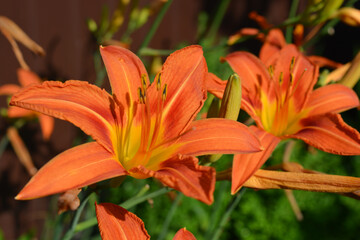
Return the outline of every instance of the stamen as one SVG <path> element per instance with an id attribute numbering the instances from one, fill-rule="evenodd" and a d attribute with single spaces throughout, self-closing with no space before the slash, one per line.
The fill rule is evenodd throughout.
<path id="1" fill-rule="evenodd" d="M 280 84 L 284 83 L 283 82 L 283 72 L 280 72 L 279 81 Z"/>
<path id="2" fill-rule="evenodd" d="M 139 102 L 142 104 L 146 103 L 145 102 L 145 97 L 143 92 L 141 88 L 141 87 L 138 88 Z"/>
<path id="3" fill-rule="evenodd" d="M 145 93 L 146 88 L 147 90 L 146 76 L 147 75 L 143 74 L 141 76 L 142 87 Z"/>
<path id="4" fill-rule="evenodd" d="M 270 75 L 271 78 L 273 78 L 274 72 L 273 65 L 270 65 L 268 69 L 268 71 Z"/>
<path id="5" fill-rule="evenodd" d="M 295 57 L 292 57 L 290 65 L 290 72 L 292 72 L 295 64 Z"/>
<path id="6" fill-rule="evenodd" d="M 161 73 L 159 73 L 157 79 L 156 85 L 157 91 L 160 91 L 161 87 Z"/>
<path id="7" fill-rule="evenodd" d="M 162 94 L 162 100 L 165 101 L 167 96 L 167 84 L 165 84 L 164 87 Z"/>

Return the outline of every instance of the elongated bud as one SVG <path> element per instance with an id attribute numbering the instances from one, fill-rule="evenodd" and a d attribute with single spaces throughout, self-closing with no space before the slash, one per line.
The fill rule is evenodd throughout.
<path id="1" fill-rule="evenodd" d="M 230 76 L 224 92 L 223 98 L 220 109 L 219 117 L 221 118 L 225 118 L 233 120 L 237 120 L 239 113 L 241 105 L 241 99 L 242 95 L 241 90 L 241 86 L 240 79 L 238 75 L 234 73 Z"/>
<path id="2" fill-rule="evenodd" d="M 360 53 L 359 51 L 351 63 L 350 67 L 347 71 L 344 76 L 339 82 L 340 83 L 350 88 L 353 88 L 359 80 L 360 76 Z"/>
<path id="3" fill-rule="evenodd" d="M 354 8 L 348 7 L 344 7 L 340 9 L 331 17 L 335 17 L 338 18 L 343 22 L 348 25 L 356 27 L 359 27 L 360 25 L 360 10 Z"/>
<path id="4" fill-rule="evenodd" d="M 224 118 L 234 120 L 236 121 L 238 117 L 240 111 L 241 103 L 242 92 L 241 91 L 241 84 L 239 76 L 235 73 L 229 77 L 224 93 L 220 108 L 219 115 L 220 118 Z M 222 155 L 223 154 L 213 154 L 208 157 L 207 161 L 210 162 L 214 162 L 220 159 Z"/>

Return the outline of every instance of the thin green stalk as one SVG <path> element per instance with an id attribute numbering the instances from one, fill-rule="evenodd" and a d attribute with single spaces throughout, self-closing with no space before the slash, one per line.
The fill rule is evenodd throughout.
<path id="1" fill-rule="evenodd" d="M 291 5 L 289 15 L 289 19 L 295 17 L 299 2 L 299 0 L 293 0 Z M 287 26 L 285 35 L 286 41 L 287 43 L 291 43 L 292 41 L 293 25 L 288 25 L 290 26 Z"/>
<path id="2" fill-rule="evenodd" d="M 220 237 L 223 230 L 229 219 L 231 214 L 236 207 L 239 203 L 242 197 L 246 190 L 247 189 L 243 187 L 236 195 L 236 196 L 233 200 L 228 206 L 227 210 L 226 211 L 222 217 L 219 223 L 219 225 L 212 237 L 211 239 L 214 240 L 218 240 Z"/>
<path id="3" fill-rule="evenodd" d="M 222 21 L 227 9 L 229 4 L 231 0 L 221 0 L 217 11 L 213 21 L 208 32 L 207 37 L 209 39 L 209 43 L 212 44 L 214 41 L 217 33 Z"/>
<path id="4" fill-rule="evenodd" d="M 9 142 L 9 140 L 6 134 L 5 134 L 1 140 L 0 143 L 0 155 L 1 157 L 6 148 Z"/>
<path id="5" fill-rule="evenodd" d="M 225 194 L 224 194 L 227 188 L 226 187 L 227 182 L 223 181 L 221 182 L 220 182 L 218 187 L 217 188 L 217 193 L 215 197 L 215 200 L 212 206 L 212 210 L 211 212 L 209 229 L 208 230 L 205 239 L 210 239 L 215 228 L 217 222 L 219 218 L 222 211 L 220 210 L 223 208 L 221 208 Z"/>
<path id="6" fill-rule="evenodd" d="M 165 56 L 169 55 L 176 50 L 157 49 L 155 49 L 144 47 L 146 48 L 140 49 L 138 54 L 141 56 Z"/>
<path id="7" fill-rule="evenodd" d="M 168 9 L 171 4 L 173 0 L 168 0 L 163 6 L 156 18 L 144 40 L 141 45 L 138 51 L 138 56 L 139 54 L 139 52 L 141 52 L 143 48 L 147 47 L 155 33 L 163 18 Z"/>
<path id="8" fill-rule="evenodd" d="M 163 240 L 166 236 L 170 223 L 173 218 L 179 204 L 183 196 L 183 194 L 179 192 L 176 198 L 172 204 L 172 205 L 169 211 L 162 227 L 162 228 L 161 232 L 158 238 L 158 240 Z"/>
<path id="9" fill-rule="evenodd" d="M 63 239 L 64 240 L 70 240 L 76 232 L 75 230 L 78 223 L 80 219 L 81 214 L 83 210 L 89 199 L 89 198 L 93 192 L 91 191 L 92 192 L 88 191 L 90 192 L 85 193 L 85 196 L 81 204 L 77 210 L 76 212 L 71 226 L 67 233 L 65 235 Z"/>
<path id="10" fill-rule="evenodd" d="M 148 194 L 138 197 L 134 197 L 129 199 L 121 204 L 119 205 L 126 209 L 128 209 L 134 206 L 151 198 L 154 198 L 170 191 L 172 190 L 168 188 L 163 188 Z M 80 223 L 78 223 L 74 230 L 74 232 L 78 232 L 93 226 L 97 224 L 97 220 L 96 217 L 94 217 Z"/>

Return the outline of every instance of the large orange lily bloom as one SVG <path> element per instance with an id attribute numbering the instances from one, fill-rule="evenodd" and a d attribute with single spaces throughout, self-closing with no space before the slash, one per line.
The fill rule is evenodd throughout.
<path id="1" fill-rule="evenodd" d="M 247 52 L 235 52 L 228 55 L 225 59 L 240 77 L 242 82 L 242 107 L 255 121 L 257 126 L 250 127 L 259 138 L 265 150 L 259 153 L 240 155 L 234 157 L 232 173 L 232 193 L 236 192 L 249 177 L 259 169 L 268 158 L 281 139 L 295 138 L 300 139 L 321 150 L 331 153 L 343 155 L 360 155 L 360 134 L 354 129 L 344 123 L 339 112 L 358 106 L 360 102 L 355 92 L 348 87 L 338 84 L 329 85 L 313 90 L 318 77 L 318 66 L 312 63 L 298 51 L 294 45 L 286 45 L 276 53 L 276 57 L 267 60 L 267 65 L 253 55 Z M 224 83 L 211 73 L 208 78 L 208 89 L 220 98 L 224 88 Z"/>
<path id="2" fill-rule="evenodd" d="M 9 106 L 7 113 L 8 118 L 19 118 L 26 117 L 30 118 L 34 117 L 38 117 L 43 137 L 45 140 L 49 139 L 54 127 L 54 120 L 52 117 L 32 111 L 17 107 Z M 20 81 L 21 86 L 13 84 L 6 84 L 0 87 L 0 95 L 8 95 L 10 96 L 21 90 L 21 89 L 31 85 L 37 85 L 42 83 L 41 79 L 34 73 L 32 71 L 20 68 L 17 72 L 19 83 Z"/>
<path id="3" fill-rule="evenodd" d="M 123 175 L 130 175 L 137 178 L 155 177 L 168 186 L 181 191 L 186 195 L 200 200 L 208 204 L 212 203 L 215 180 L 215 172 L 213 168 L 198 165 L 194 155 L 218 153 L 247 153 L 260 151 L 260 143 L 245 125 L 225 119 L 209 119 L 193 121 L 205 101 L 206 95 L 205 80 L 208 69 L 200 46 L 191 46 L 175 52 L 166 61 L 161 72 L 150 86 L 147 71 L 138 57 L 128 50 L 120 47 L 109 46 L 100 48 L 112 89 L 112 95 L 97 87 L 82 81 L 45 82 L 40 86 L 30 87 L 14 95 L 9 104 L 37 111 L 72 122 L 92 137 L 96 141 L 78 146 L 61 153 L 43 167 L 31 180 L 18 195 L 16 199 L 25 199 L 34 198 L 85 186 L 106 179 Z"/>
<path id="4" fill-rule="evenodd" d="M 104 203 L 100 204 L 96 204 L 96 214 L 99 228 L 102 240 L 144 240 L 151 239 L 147 232 L 144 225 L 143 221 L 134 214 L 119 206 L 111 203 Z M 196 240 L 193 234 L 182 227 L 176 234 L 172 240 Z"/>

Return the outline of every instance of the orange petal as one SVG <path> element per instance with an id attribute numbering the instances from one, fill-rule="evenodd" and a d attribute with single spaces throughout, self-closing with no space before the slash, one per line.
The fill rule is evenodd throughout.
<path id="1" fill-rule="evenodd" d="M 28 117 L 32 117 L 36 116 L 36 112 L 29 110 L 18 107 L 10 106 L 8 109 L 7 114 L 9 118 L 15 118 Z"/>
<path id="2" fill-rule="evenodd" d="M 331 60 L 327 58 L 321 56 L 317 56 L 313 55 L 314 56 L 308 56 L 308 60 L 309 59 L 313 62 L 320 67 L 324 67 L 337 68 L 342 66 L 342 64 Z"/>
<path id="3" fill-rule="evenodd" d="M 249 153 L 257 152 L 261 150 L 261 145 L 257 137 L 250 131 L 248 127 L 238 122 L 227 119 L 219 119 L 214 118 L 210 119 L 204 119 L 193 122 L 189 128 L 190 130 L 182 136 L 175 142 L 182 145 L 177 151 L 178 153 L 188 155 L 200 155 L 221 153 L 226 154 Z"/>
<path id="4" fill-rule="evenodd" d="M 42 133 L 44 140 L 48 140 L 50 137 L 53 131 L 54 125 L 54 118 L 51 117 L 43 114 L 39 114 L 38 118 L 39 118 L 41 128 L 42 132 Z"/>
<path id="5" fill-rule="evenodd" d="M 186 230 L 186 228 L 183 228 L 179 230 L 174 237 L 173 240 L 196 240 L 195 236 L 189 231 Z"/>
<path id="6" fill-rule="evenodd" d="M 181 134 L 192 121 L 200 110 L 206 98 L 206 92 L 205 81 L 207 74 L 207 68 L 202 49 L 200 46 L 189 46 L 173 53 L 165 61 L 161 75 L 162 84 L 167 84 L 167 96 L 164 105 L 163 115 L 164 133 L 163 139 L 165 141 Z M 156 87 L 154 83 L 152 87 Z"/>
<path id="7" fill-rule="evenodd" d="M 119 206 L 111 203 L 107 203 L 97 204 L 95 202 L 97 220 L 102 240 L 136 240 L 151 239 L 147 232 L 144 225 L 143 221 L 134 214 Z"/>
<path id="8" fill-rule="evenodd" d="M 16 94 L 12 98 L 10 104 L 39 112 L 68 121 L 81 128 L 86 133 L 91 136 L 108 150 L 113 152 L 113 148 L 110 136 L 110 132 L 115 124 L 113 113 L 117 108 L 110 95 L 105 91 L 97 87 L 86 82 L 73 80 L 63 83 L 56 81 L 46 81 L 41 85 L 31 86 Z"/>
<path id="9" fill-rule="evenodd" d="M 158 179 L 164 184 L 181 192 L 185 195 L 199 200 L 207 204 L 211 204 L 213 201 L 213 194 L 215 186 L 215 170 L 211 167 L 198 165 L 198 161 L 197 158 L 189 156 L 182 156 L 180 155 L 163 162 L 159 165 L 159 169 L 156 171 L 149 170 L 142 166 L 130 169 L 129 173 L 142 174 L 148 177 L 153 177 Z"/>
<path id="10" fill-rule="evenodd" d="M 244 186 L 252 188 L 261 189 L 291 189 L 324 192 L 349 193 L 360 190 L 360 178 L 324 174 L 308 173 L 302 173 L 284 172 L 264 170 L 259 169 L 244 185 Z"/>
<path id="11" fill-rule="evenodd" d="M 6 84 L 0 87 L 0 95 L 12 95 L 17 92 L 21 89 L 18 85 L 12 84 Z"/>
<path id="12" fill-rule="evenodd" d="M 116 46 L 108 46 L 104 47 L 100 46 L 100 52 L 106 68 L 110 82 L 112 90 L 113 95 L 116 95 L 116 98 L 126 107 L 130 106 L 134 101 L 138 101 L 138 89 L 142 84 L 141 76 L 145 74 L 147 85 L 149 84 L 149 78 L 146 70 L 143 64 L 139 58 L 133 53 L 130 50 Z"/>
<path id="13" fill-rule="evenodd" d="M 41 84 L 42 81 L 41 80 L 38 75 L 29 70 L 24 70 L 26 69 L 19 68 L 17 71 L 18 79 L 21 85 L 24 87 L 34 84 Z"/>
<path id="14" fill-rule="evenodd" d="M 226 56 L 225 60 L 226 60 L 234 71 L 239 75 L 242 85 L 242 93 L 243 99 L 251 103 L 252 106 L 259 109 L 261 108 L 261 103 L 259 97 L 259 91 L 260 89 L 271 98 L 275 96 L 273 90 L 272 83 L 270 80 L 270 76 L 264 64 L 255 56 L 250 53 L 246 52 L 235 52 Z"/>
<path id="15" fill-rule="evenodd" d="M 41 168 L 16 197 L 16 199 L 21 200 L 31 199 L 45 196 L 65 191 L 76 188 L 80 188 L 106 179 L 128 174 L 123 167 L 114 159 L 112 155 L 96 142 L 91 142 L 74 147 L 58 155 Z"/>
<path id="16" fill-rule="evenodd" d="M 262 62 L 266 64 L 268 61 L 270 59 L 276 54 L 286 45 L 286 41 L 282 32 L 280 29 L 274 29 L 269 31 L 268 35 L 266 36 L 265 41 L 260 51 L 259 56 Z"/>
<path id="17" fill-rule="evenodd" d="M 222 99 L 223 95 L 227 82 L 228 81 L 224 81 L 219 78 L 214 74 L 212 73 L 208 73 L 206 79 L 206 85 L 207 91 L 214 95 L 215 96 L 220 99 Z"/>
<path id="18" fill-rule="evenodd" d="M 300 139 L 313 146 L 323 151 L 335 154 L 342 155 L 360 155 L 360 134 L 353 128 L 352 128 L 344 122 L 339 114 L 330 114 L 316 116 L 308 118 L 302 120 L 303 127 L 304 128 L 297 133 L 286 137 Z"/>
<path id="19" fill-rule="evenodd" d="M 238 154 L 234 156 L 232 171 L 232 182 L 231 193 L 234 194 L 240 189 L 244 182 L 254 174 L 265 162 L 270 156 L 277 145 L 281 140 L 277 137 L 273 136 L 273 135 L 251 125 L 251 130 L 253 130 L 255 134 L 259 139 L 264 149 L 263 151 L 257 153 L 247 154 Z"/>
<path id="20" fill-rule="evenodd" d="M 308 115 L 311 116 L 324 114 L 330 112 L 340 112 L 359 106 L 359 100 L 355 92 L 351 89 L 341 84 L 333 84 L 321 87 L 313 91 L 307 103 L 307 108 L 311 109 Z"/>

